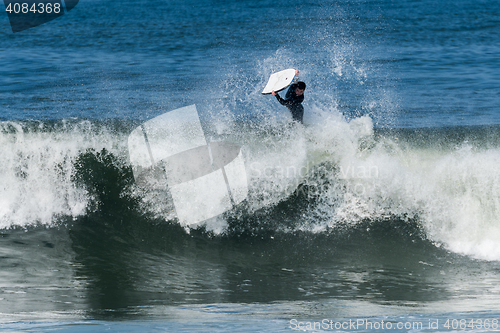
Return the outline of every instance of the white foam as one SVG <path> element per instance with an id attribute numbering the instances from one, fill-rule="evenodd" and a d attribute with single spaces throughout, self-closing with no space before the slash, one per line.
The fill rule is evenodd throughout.
<path id="1" fill-rule="evenodd" d="M 114 140 L 107 134 L 96 135 L 90 130 L 92 126 L 87 122 L 81 122 L 70 126 L 65 122 L 60 123 L 56 131 L 43 129 L 45 125 L 41 124 L 36 131 L 27 129 L 28 127 L 16 122 L 1 122 L 0 127 L 0 228 L 8 228 L 14 226 L 25 227 L 34 224 L 51 225 L 58 216 L 69 216 L 76 217 L 85 213 L 87 205 L 90 199 L 85 189 L 77 187 L 72 178 L 74 174 L 74 162 L 80 153 L 89 148 L 98 150 L 105 148 L 112 150 Z"/>
<path id="2" fill-rule="evenodd" d="M 333 181 L 341 182 L 343 186 L 333 186 L 321 195 L 323 204 L 318 209 L 324 211 L 330 208 L 331 219 L 328 226 L 357 223 L 364 220 L 378 220 L 388 217 L 398 217 L 408 220 L 413 219 L 421 224 L 427 237 L 438 245 L 441 244 L 451 251 L 486 260 L 500 260 L 500 148 L 480 149 L 465 143 L 461 146 L 428 145 L 424 148 L 413 145 L 401 144 L 389 138 L 381 138 L 376 142 L 371 131 L 369 118 L 355 119 L 349 122 L 338 119 L 331 118 L 324 121 L 311 132 L 315 135 L 313 149 L 323 151 L 323 161 L 335 162 L 339 169 L 337 175 L 330 175 Z M 309 221 L 317 230 L 316 221 Z"/>

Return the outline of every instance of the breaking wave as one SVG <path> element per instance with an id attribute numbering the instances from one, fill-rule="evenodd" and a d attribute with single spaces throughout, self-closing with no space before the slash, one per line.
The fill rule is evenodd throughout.
<path id="1" fill-rule="evenodd" d="M 208 222 L 204 227 L 216 234 L 233 231 L 269 229 L 282 232 L 302 231 L 316 233 L 329 233 L 360 225 L 386 223 L 393 220 L 400 220 L 419 228 L 422 237 L 447 250 L 485 260 L 500 260 L 500 196 L 500 127 L 393 130 L 375 130 L 369 116 L 346 120 L 337 110 L 312 107 L 307 126 L 298 126 L 286 120 L 267 123 L 248 121 L 225 121 L 207 125 L 214 140 L 223 139 L 239 143 L 243 148 L 249 191 L 248 199 L 232 211 Z M 0 137 L 2 162 L 0 166 L 0 228 L 28 228 L 33 225 L 51 226 L 99 212 L 115 212 L 133 209 L 138 215 L 172 224 L 176 223 L 173 207 L 161 191 L 140 188 L 135 185 L 129 163 L 126 143 L 128 135 L 139 122 L 120 120 L 95 122 L 79 120 L 51 121 L 0 122 Z"/>

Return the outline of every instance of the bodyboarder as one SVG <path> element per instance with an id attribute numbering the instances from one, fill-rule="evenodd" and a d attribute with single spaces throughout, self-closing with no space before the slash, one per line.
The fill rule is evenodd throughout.
<path id="1" fill-rule="evenodd" d="M 304 109 L 301 103 L 303 102 L 304 98 L 304 92 L 307 85 L 303 82 L 298 80 L 299 71 L 296 69 L 296 75 L 294 81 L 298 81 L 291 84 L 287 91 L 284 99 L 277 93 L 274 90 L 271 92 L 273 96 L 275 96 L 280 103 L 288 108 L 292 115 L 293 120 L 302 123 L 303 119 Z"/>

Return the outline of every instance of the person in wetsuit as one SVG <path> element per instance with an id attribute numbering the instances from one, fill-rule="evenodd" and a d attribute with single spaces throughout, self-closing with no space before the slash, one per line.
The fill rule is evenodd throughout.
<path id="1" fill-rule="evenodd" d="M 299 81 L 299 82 L 292 84 L 289 88 L 285 96 L 285 99 L 281 98 L 275 91 L 272 91 L 272 95 L 275 96 L 280 103 L 288 108 L 292 115 L 293 120 L 302 123 L 303 119 L 304 109 L 301 103 L 303 102 L 304 98 L 304 93 L 306 86 L 305 82 Z M 296 77 L 298 77 L 298 70 L 296 70 Z"/>

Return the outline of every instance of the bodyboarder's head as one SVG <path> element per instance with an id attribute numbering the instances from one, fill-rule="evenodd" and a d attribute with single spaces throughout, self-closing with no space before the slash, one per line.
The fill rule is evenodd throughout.
<path id="1" fill-rule="evenodd" d="M 296 86 L 295 92 L 297 96 L 299 96 L 303 95 L 304 91 L 306 87 L 306 84 L 304 82 L 300 81 L 299 81 Z"/>

